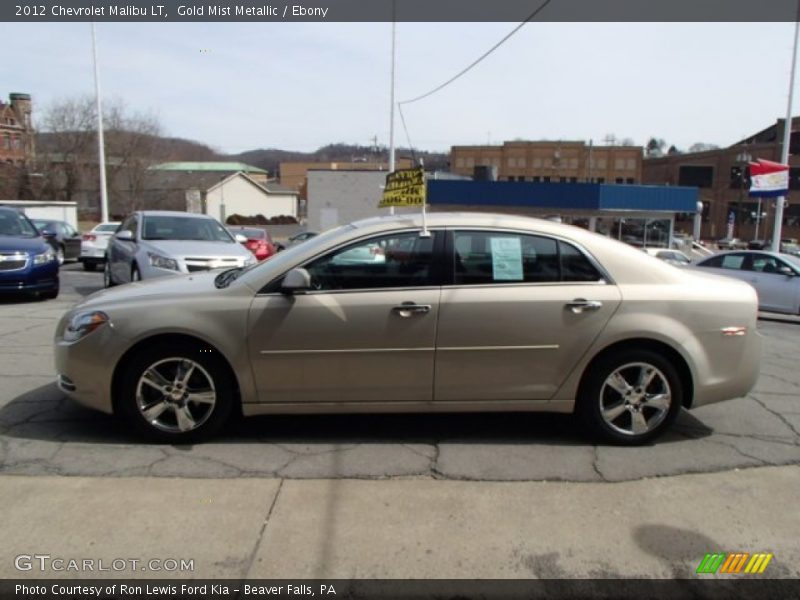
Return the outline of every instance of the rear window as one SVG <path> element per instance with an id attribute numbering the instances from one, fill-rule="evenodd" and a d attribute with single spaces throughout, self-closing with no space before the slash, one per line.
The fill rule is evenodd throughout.
<path id="1" fill-rule="evenodd" d="M 94 230 L 98 232 L 110 232 L 112 233 L 116 231 L 120 224 L 102 224 L 95 227 Z"/>

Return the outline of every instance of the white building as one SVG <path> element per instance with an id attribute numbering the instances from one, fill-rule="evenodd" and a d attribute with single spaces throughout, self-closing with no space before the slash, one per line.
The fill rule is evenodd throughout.
<path id="1" fill-rule="evenodd" d="M 298 217 L 298 192 L 270 183 L 258 183 L 242 172 L 232 174 L 211 186 L 205 190 L 205 213 L 224 223 L 228 216 L 235 214 L 247 217 L 251 216 L 262 215 L 267 218 L 282 216 Z M 191 195 L 187 193 L 187 201 Z M 187 210 L 192 208 L 187 205 Z"/>
<path id="2" fill-rule="evenodd" d="M 383 171 L 375 171 L 309 170 L 307 176 L 308 215 L 307 228 L 313 231 L 322 231 L 358 220 L 371 217 L 389 214 L 389 208 L 377 208 L 381 200 L 387 172 Z M 412 213 L 421 211 L 416 207 L 396 207 L 395 213 Z"/>

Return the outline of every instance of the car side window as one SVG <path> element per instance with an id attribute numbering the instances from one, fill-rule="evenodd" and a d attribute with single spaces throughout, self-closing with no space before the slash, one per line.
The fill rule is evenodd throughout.
<path id="1" fill-rule="evenodd" d="M 559 240 L 559 249 L 561 268 L 561 280 L 567 282 L 597 282 L 606 280 L 603 276 L 587 257 L 587 256 L 571 244 Z"/>
<path id="2" fill-rule="evenodd" d="M 722 263 L 724 256 L 716 256 L 706 260 L 697 265 L 701 267 L 718 268 L 722 268 Z"/>
<path id="3" fill-rule="evenodd" d="M 744 268 L 745 255 L 739 254 L 729 254 L 723 256 L 720 263 L 720 267 L 724 269 L 740 270 Z"/>
<path id="4" fill-rule="evenodd" d="M 418 232 L 408 232 L 381 236 L 358 242 L 336 250 L 316 259 L 305 266 L 311 277 L 312 287 L 319 290 L 338 290 L 371 289 L 426 286 L 432 285 L 433 244 L 436 233 L 422 238 Z"/>
<path id="5" fill-rule="evenodd" d="M 454 235 L 454 284 L 459 285 L 475 285 L 505 283 L 523 283 L 601 281 L 603 277 L 584 254 L 570 244 L 541 236 L 501 232 L 456 231 Z"/>
<path id="6" fill-rule="evenodd" d="M 781 265 L 778 260 L 770 256 L 753 256 L 751 263 L 750 270 L 757 272 L 770 273 L 778 273 L 778 270 Z"/>
<path id="7" fill-rule="evenodd" d="M 133 237 L 136 238 L 137 234 L 137 221 L 135 216 L 130 216 L 121 224 L 117 231 L 119 232 L 124 231 L 130 231 Z"/>

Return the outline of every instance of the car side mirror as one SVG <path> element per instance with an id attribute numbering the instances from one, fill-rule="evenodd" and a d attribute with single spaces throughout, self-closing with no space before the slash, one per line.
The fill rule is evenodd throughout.
<path id="1" fill-rule="evenodd" d="M 132 232 L 128 230 L 124 230 L 116 233 L 114 236 L 117 240 L 124 241 L 134 241 L 134 238 Z"/>
<path id="2" fill-rule="evenodd" d="M 248 238 L 242 234 L 235 234 L 234 239 L 235 237 L 236 242 L 241 243 L 246 243 L 248 240 Z"/>
<path id="3" fill-rule="evenodd" d="M 46 239 L 50 240 L 57 237 L 57 233 L 53 231 L 48 229 L 45 229 L 41 231 L 42 236 Z"/>
<path id="4" fill-rule="evenodd" d="M 307 270 L 303 268 L 294 268 L 288 272 L 281 282 L 281 292 L 285 294 L 292 294 L 303 293 L 311 288 L 311 277 Z"/>
<path id="5" fill-rule="evenodd" d="M 789 267 L 787 266 L 782 266 L 778 268 L 778 273 L 780 273 L 789 277 L 794 277 L 797 275 L 795 271 Z"/>

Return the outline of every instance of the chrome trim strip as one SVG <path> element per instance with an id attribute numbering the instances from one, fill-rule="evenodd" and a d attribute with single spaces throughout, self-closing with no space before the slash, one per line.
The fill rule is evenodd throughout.
<path id="1" fill-rule="evenodd" d="M 554 344 L 552 345 L 535 345 L 513 346 L 482 346 L 460 347 L 441 347 L 437 350 L 444 351 L 480 351 L 491 350 L 495 351 L 500 350 L 500 351 L 507 350 L 534 350 L 557 349 L 561 346 Z"/>
<path id="2" fill-rule="evenodd" d="M 335 349 L 317 350 L 313 349 L 303 350 L 261 350 L 259 354 L 332 354 L 355 353 L 383 353 L 406 352 L 422 352 L 426 351 L 431 352 L 436 349 L 432 347 L 422 347 L 418 348 L 368 348 L 346 349 Z"/>

